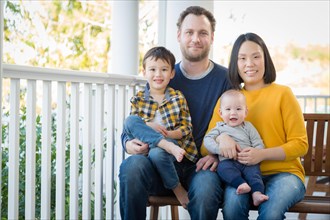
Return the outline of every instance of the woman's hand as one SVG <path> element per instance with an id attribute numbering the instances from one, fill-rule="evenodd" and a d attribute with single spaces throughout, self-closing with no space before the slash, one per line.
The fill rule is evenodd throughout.
<path id="1" fill-rule="evenodd" d="M 238 157 L 237 158 L 240 163 L 247 165 L 254 165 L 259 163 L 263 160 L 262 153 L 262 149 L 252 148 L 253 147 L 249 147 L 242 150 L 242 151 L 238 153 Z"/>
<path id="2" fill-rule="evenodd" d="M 220 134 L 216 139 L 217 143 L 219 143 L 220 155 L 227 158 L 236 160 L 237 158 L 237 152 L 240 152 L 241 150 L 240 146 L 229 136 L 226 134 Z"/>
<path id="3" fill-rule="evenodd" d="M 218 157 L 215 155 L 207 155 L 200 159 L 199 159 L 197 163 L 196 164 L 196 172 L 197 172 L 202 169 L 205 170 L 206 170 L 210 167 L 211 172 L 212 171 L 216 171 L 217 166 L 219 163 Z"/>

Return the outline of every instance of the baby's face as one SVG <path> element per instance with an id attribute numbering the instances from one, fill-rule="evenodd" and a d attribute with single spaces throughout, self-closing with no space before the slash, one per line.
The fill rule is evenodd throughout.
<path id="1" fill-rule="evenodd" d="M 243 123 L 247 115 L 247 110 L 245 100 L 242 96 L 238 96 L 232 97 L 234 96 L 227 96 L 229 97 L 224 97 L 221 101 L 221 103 L 220 114 L 225 123 L 230 126 L 233 127 L 240 125 Z"/>

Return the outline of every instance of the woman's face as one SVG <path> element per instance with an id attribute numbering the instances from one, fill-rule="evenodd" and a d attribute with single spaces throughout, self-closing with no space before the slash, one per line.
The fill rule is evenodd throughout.
<path id="1" fill-rule="evenodd" d="M 264 55 L 262 48 L 256 43 L 251 41 L 245 41 L 241 46 L 239 50 L 237 63 L 240 77 L 244 80 L 244 86 L 246 90 L 253 90 L 263 88 L 265 84 L 263 77 L 265 72 L 265 68 Z"/>

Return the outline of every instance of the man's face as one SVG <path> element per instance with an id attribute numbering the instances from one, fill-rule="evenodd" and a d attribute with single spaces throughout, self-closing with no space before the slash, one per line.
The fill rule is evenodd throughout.
<path id="1" fill-rule="evenodd" d="M 189 61 L 194 62 L 200 61 L 208 57 L 209 52 L 212 44 L 213 43 L 214 33 L 212 32 L 211 25 L 209 21 L 205 15 L 197 16 L 192 14 L 188 14 L 185 18 L 182 23 L 181 28 L 178 32 L 177 38 L 180 45 L 180 47 L 183 57 Z"/>

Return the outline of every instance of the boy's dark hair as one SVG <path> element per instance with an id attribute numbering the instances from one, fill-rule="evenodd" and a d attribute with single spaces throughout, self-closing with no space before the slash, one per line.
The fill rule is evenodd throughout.
<path id="1" fill-rule="evenodd" d="M 187 15 L 192 14 L 197 16 L 201 16 L 202 15 L 206 16 L 209 21 L 211 25 L 212 32 L 215 32 L 216 21 L 212 13 L 204 8 L 203 8 L 199 6 L 191 6 L 187 8 L 180 14 L 179 20 L 178 18 L 177 25 L 179 31 L 181 28 L 182 23 Z"/>
<path id="2" fill-rule="evenodd" d="M 143 68 L 145 69 L 146 64 L 146 60 L 149 58 L 153 58 L 156 62 L 159 58 L 160 59 L 167 62 L 169 64 L 173 70 L 175 66 L 175 57 L 172 52 L 165 48 L 166 47 L 158 46 L 160 47 L 156 47 L 152 48 L 146 52 L 145 56 L 144 56 L 142 64 L 143 64 Z"/>
<path id="3" fill-rule="evenodd" d="M 246 41 L 251 41 L 259 45 L 263 51 L 264 59 L 265 72 L 263 77 L 266 84 L 269 84 L 275 81 L 276 77 L 276 71 L 268 49 L 265 43 L 262 39 L 261 37 L 254 33 L 247 33 L 239 36 L 236 40 L 233 46 L 231 54 L 230 59 L 228 70 L 229 78 L 231 82 L 234 89 L 241 89 L 241 84 L 243 81 L 239 74 L 238 66 L 237 61 L 238 63 L 238 55 L 241 45 Z"/>

